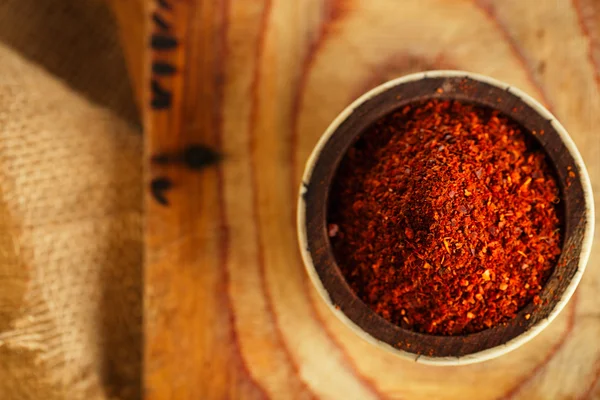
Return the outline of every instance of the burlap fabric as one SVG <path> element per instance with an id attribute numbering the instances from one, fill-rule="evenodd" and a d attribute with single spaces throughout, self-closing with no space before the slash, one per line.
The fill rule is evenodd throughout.
<path id="1" fill-rule="evenodd" d="M 114 26 L 104 4 L 90 0 L 3 0 L 0 4 L 0 399 L 138 399 L 141 351 L 141 272 L 142 256 L 141 233 L 141 134 L 134 121 L 135 113 Z"/>

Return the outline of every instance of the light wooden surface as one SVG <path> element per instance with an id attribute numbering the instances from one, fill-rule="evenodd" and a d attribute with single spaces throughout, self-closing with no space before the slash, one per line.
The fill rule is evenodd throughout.
<path id="1" fill-rule="evenodd" d="M 489 75 L 521 88 L 548 105 L 564 124 L 581 150 L 593 182 L 596 199 L 600 199 L 600 3 L 595 0 L 436 0 L 352 1 L 316 0 L 165 0 L 173 9 L 160 9 L 160 15 L 172 26 L 166 31 L 180 42 L 172 51 L 145 51 L 144 104 L 148 182 L 171 182 L 173 187 L 160 191 L 170 204 L 162 205 L 147 191 L 147 220 L 144 387 L 148 399 L 299 398 L 348 399 L 400 398 L 405 399 L 521 398 L 525 399 L 600 398 L 600 316 L 597 299 L 600 288 L 600 255 L 597 241 L 580 288 L 567 309 L 544 333 L 518 350 L 499 359 L 471 366 L 444 368 L 416 365 L 375 349 L 348 330 L 325 308 L 307 279 L 296 245 L 295 208 L 298 184 L 305 160 L 322 131 L 342 108 L 363 91 L 387 79 L 424 69 L 457 68 Z M 218 147 L 226 156 L 220 165 L 197 171 L 180 166 L 151 165 L 150 157 L 180 151 L 193 142 Z M 170 61 L 179 71 L 173 76 L 151 76 L 161 85 L 159 93 L 150 91 L 150 61 L 157 59 Z M 171 108 L 156 110 L 150 107 L 151 97 L 163 96 L 172 91 Z M 147 24 L 147 36 L 160 30 L 154 23 Z M 151 0 L 148 13 L 160 4 Z"/>

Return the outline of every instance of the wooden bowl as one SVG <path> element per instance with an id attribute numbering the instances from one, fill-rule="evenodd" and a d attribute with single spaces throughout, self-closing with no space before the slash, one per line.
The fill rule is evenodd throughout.
<path id="1" fill-rule="evenodd" d="M 331 124 L 320 139 L 306 165 L 298 205 L 298 229 L 300 249 L 307 270 L 316 288 L 335 314 L 360 336 L 372 344 L 421 363 L 444 365 L 466 364 L 490 359 L 509 352 L 531 339 L 549 324 L 565 306 L 575 290 L 582 276 L 591 249 L 594 225 L 594 214 L 591 184 L 581 156 L 564 128 L 549 111 L 528 95 L 506 84 L 484 76 L 458 71 L 432 71 L 410 75 L 390 81 L 368 92 L 345 109 Z M 480 332 L 463 336 L 439 336 L 422 334 L 404 329 L 380 317 L 358 298 L 346 282 L 336 263 L 329 240 L 327 226 L 327 209 L 329 189 L 339 164 L 348 149 L 362 132 L 381 117 L 409 103 L 434 98 L 455 99 L 496 109 L 522 125 L 526 131 L 546 132 L 535 137 L 545 150 L 556 170 L 563 200 L 565 226 L 562 253 L 554 271 L 540 294 L 542 304 L 536 307 L 529 303 L 510 321 Z M 569 171 L 575 172 L 575 177 L 569 177 Z"/>

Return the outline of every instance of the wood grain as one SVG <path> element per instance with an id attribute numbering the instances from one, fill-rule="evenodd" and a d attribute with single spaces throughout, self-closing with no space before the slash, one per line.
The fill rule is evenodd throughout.
<path id="1" fill-rule="evenodd" d="M 401 1 L 283 0 L 151 0 L 147 5 L 144 50 L 143 108 L 146 126 L 147 194 L 145 325 L 146 331 L 144 388 L 148 399 L 297 398 L 349 399 L 401 398 L 405 399 L 600 398 L 600 320 L 596 294 L 600 288 L 600 255 L 596 245 L 578 292 L 567 310 L 542 334 L 512 354 L 479 365 L 445 368 L 417 365 L 375 349 L 354 335 L 332 315 L 309 284 L 297 250 L 294 215 L 300 175 L 308 154 L 331 119 L 360 93 L 382 81 L 417 70 L 452 67 L 490 75 L 522 89 L 548 105 L 570 132 L 589 168 L 598 206 L 600 178 L 600 113 L 600 7 L 596 0 L 405 0 Z M 176 154 L 197 143 L 215 148 L 225 156 L 220 163 L 198 170 L 179 164 L 150 163 L 157 154 Z M 170 96 L 168 107 L 152 107 L 152 79 Z M 149 188 L 158 178 L 170 183 L 161 190 L 169 205 L 160 204 Z M 152 73 L 151 64 L 157 60 L 174 66 L 176 73 L 168 76 Z M 152 34 L 175 39 L 175 46 L 150 46 Z M 170 24 L 168 30 L 151 22 L 155 10 Z"/>
<path id="2" fill-rule="evenodd" d="M 112 11 L 119 28 L 119 35 L 124 55 L 128 66 L 128 70 L 134 93 L 135 98 L 138 103 L 138 107 L 141 109 L 144 86 L 143 82 L 144 80 L 143 70 L 144 72 L 145 41 L 146 5 L 145 0 L 106 0 L 109 6 Z"/>

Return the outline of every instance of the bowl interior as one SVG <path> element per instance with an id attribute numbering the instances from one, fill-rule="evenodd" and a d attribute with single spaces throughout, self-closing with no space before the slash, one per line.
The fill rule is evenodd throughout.
<path id="1" fill-rule="evenodd" d="M 353 104 L 348 112 L 334 122 L 319 144 L 307 166 L 300 206 L 304 211 L 299 221 L 305 261 L 318 288 L 342 318 L 367 339 L 422 361 L 461 359 L 471 362 L 490 358 L 516 347 L 535 335 L 562 309 L 573 292 L 583 271 L 591 243 L 589 237 L 593 226 L 589 215 L 593 214 L 590 196 L 589 181 L 579 154 L 564 129 L 549 112 L 523 93 L 506 85 L 465 74 L 455 73 L 437 74 L 422 74 L 416 79 L 405 79 L 389 83 L 371 92 Z M 327 210 L 329 189 L 341 160 L 360 134 L 378 119 L 407 104 L 433 98 L 454 99 L 498 110 L 522 126 L 525 132 L 538 132 L 535 137 L 554 166 L 561 192 L 564 223 L 562 253 L 554 270 L 540 294 L 542 305 L 527 304 L 511 321 L 480 332 L 463 336 L 438 336 L 422 334 L 407 330 L 388 322 L 375 313 L 357 297 L 348 285 L 336 263 L 327 235 Z M 526 313 L 532 316 L 525 320 Z"/>

